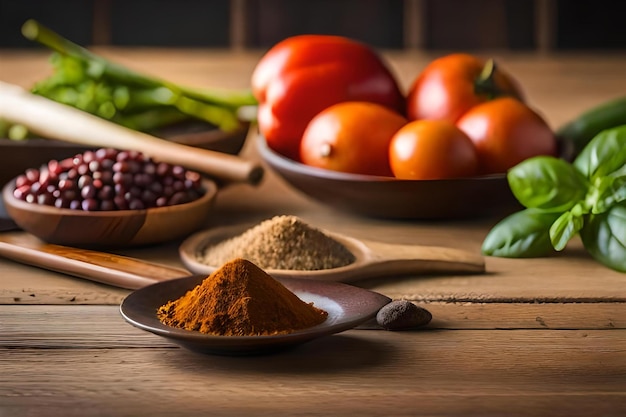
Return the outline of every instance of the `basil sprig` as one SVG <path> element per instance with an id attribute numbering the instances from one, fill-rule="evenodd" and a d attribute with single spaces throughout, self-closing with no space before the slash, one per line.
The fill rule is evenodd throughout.
<path id="1" fill-rule="evenodd" d="M 532 157 L 512 168 L 507 175 L 509 185 L 514 195 L 526 208 L 505 218 L 492 228 L 483 242 L 482 251 L 484 255 L 516 258 L 545 256 L 564 249 L 572 237 L 579 234 L 586 249 L 595 259 L 608 267 L 626 273 L 626 125 L 606 130 L 595 136 L 571 164 L 561 159 L 547 156 Z"/>

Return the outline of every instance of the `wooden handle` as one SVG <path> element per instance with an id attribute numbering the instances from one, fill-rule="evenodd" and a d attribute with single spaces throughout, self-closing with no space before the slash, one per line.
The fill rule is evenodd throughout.
<path id="1" fill-rule="evenodd" d="M 57 245 L 44 243 L 36 238 L 23 232 L 10 232 L 0 234 L 0 255 L 22 263 L 127 289 L 137 289 L 160 281 L 183 277 L 190 275 L 188 271 L 113 254 Z"/>
<path id="2" fill-rule="evenodd" d="M 369 273 L 387 271 L 387 273 L 433 273 L 437 272 L 474 273 L 485 273 L 485 264 L 484 259 L 481 255 L 472 253 L 461 249 L 432 246 L 390 244 L 386 243 L 363 240 L 361 241 L 369 250 L 367 257 Z"/>
<path id="3" fill-rule="evenodd" d="M 0 117 L 10 122 L 23 125 L 33 132 L 47 138 L 96 147 L 110 147 L 125 150 L 139 151 L 160 161 L 183 166 L 203 173 L 226 182 L 246 182 L 252 184 L 259 183 L 263 175 L 263 168 L 255 162 L 245 160 L 237 156 L 175 143 L 118 125 L 77 109 L 31 93 L 18 86 L 0 81 Z"/>

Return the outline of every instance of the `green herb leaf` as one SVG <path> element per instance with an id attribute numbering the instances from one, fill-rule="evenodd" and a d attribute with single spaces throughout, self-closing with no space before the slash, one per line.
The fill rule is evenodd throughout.
<path id="1" fill-rule="evenodd" d="M 598 261 L 608 267 L 621 272 L 626 272 L 626 205 L 622 203 L 614 206 L 609 210 L 603 213 L 589 216 L 584 228 L 580 232 L 582 241 L 587 251 Z"/>
<path id="2" fill-rule="evenodd" d="M 546 256 L 554 252 L 551 242 L 549 231 L 553 222 L 559 217 L 559 213 L 546 212 L 535 209 L 526 209 L 508 216 L 493 227 L 485 238 L 482 247 L 483 254 L 491 256 L 518 258 L 525 258 Z"/>
<path id="3" fill-rule="evenodd" d="M 555 250 L 560 251 L 564 249 L 571 238 L 575 236 L 580 231 L 584 224 L 584 220 L 582 215 L 578 215 L 571 211 L 567 211 L 560 216 L 551 226 L 549 232 L 551 243 Z"/>
<path id="4" fill-rule="evenodd" d="M 626 162 L 626 125 L 605 130 L 595 136 L 576 158 L 573 163 L 577 170 L 587 178 L 591 180 L 605 176 L 611 175 L 624 170 Z"/>
<path id="5" fill-rule="evenodd" d="M 190 88 L 134 71 L 123 66 L 110 61 L 78 45 L 31 19 L 24 23 L 22 32 L 26 38 L 41 43 L 54 51 L 51 59 L 55 71 L 47 78 L 39 82 L 32 88 L 32 92 L 134 129 L 141 127 L 143 131 L 152 131 L 165 125 L 159 118 L 151 118 L 155 122 L 149 125 L 150 117 L 143 117 L 141 123 L 130 122 L 125 124 L 126 119 L 134 119 L 137 112 L 155 114 L 152 110 L 163 111 L 171 115 L 171 108 L 175 108 L 178 116 L 176 121 L 200 119 L 225 131 L 234 131 L 242 127 L 238 112 L 242 107 L 256 105 L 257 101 L 249 88 L 239 91 L 224 89 L 206 89 Z M 179 115 L 186 115 L 183 120 Z"/>
<path id="6" fill-rule="evenodd" d="M 600 178 L 601 181 L 595 181 L 600 184 L 597 187 L 597 195 L 589 197 L 592 209 L 591 212 L 595 214 L 600 214 L 610 209 L 614 205 L 623 201 L 626 201 L 626 177 L 619 177 L 615 178 L 610 176 Z"/>
<path id="7" fill-rule="evenodd" d="M 590 183 L 570 164 L 562 159 L 546 156 L 539 156 L 525 160 L 511 169 L 507 176 L 510 188 L 519 202 L 528 208 L 538 208 L 553 212 L 562 212 L 568 210 L 585 197 Z"/>

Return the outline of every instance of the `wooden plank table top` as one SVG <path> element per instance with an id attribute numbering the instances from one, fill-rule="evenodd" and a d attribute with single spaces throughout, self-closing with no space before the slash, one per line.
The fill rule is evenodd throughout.
<path id="1" fill-rule="evenodd" d="M 430 310 L 434 319 L 424 330 L 401 332 L 357 329 L 316 340 L 280 354 L 254 357 L 226 357 L 194 354 L 161 338 L 130 326 L 121 317 L 118 306 L 129 291 L 0 259 L 0 417 L 40 415 L 52 416 L 325 415 L 392 415 L 483 416 L 590 415 L 617 416 L 626 415 L 626 275 L 601 266 L 586 254 L 577 238 L 562 253 L 546 259 L 514 259 L 486 258 L 486 274 L 396 277 L 354 283 L 396 299 L 406 298 Z M 269 170 L 260 186 L 234 185 L 221 190 L 206 228 L 265 219 L 278 214 L 294 214 L 313 225 L 359 238 L 394 243 L 447 246 L 479 253 L 483 238 L 498 219 L 459 221 L 395 221 L 360 217 L 323 206 L 289 187 L 284 181 Z M 569 55 L 495 54 L 502 64 L 520 79 L 531 102 L 555 128 L 591 106 L 626 93 L 626 55 Z M 189 50 L 102 49 L 98 52 L 134 68 L 195 87 L 245 88 L 260 53 Z M 28 87 L 49 72 L 46 52 L 0 50 L 0 80 Z M 385 53 L 405 88 L 434 54 L 390 52 Z M 176 241 L 165 245 L 121 251 L 126 255 L 180 267 Z M 252 133 L 241 155 L 258 159 Z"/>

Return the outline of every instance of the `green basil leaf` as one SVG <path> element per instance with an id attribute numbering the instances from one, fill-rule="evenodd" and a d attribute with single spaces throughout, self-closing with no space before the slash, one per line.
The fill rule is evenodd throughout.
<path id="1" fill-rule="evenodd" d="M 559 217 L 559 213 L 551 213 L 533 209 L 525 209 L 509 216 L 502 220 L 491 229 L 484 240 L 482 247 L 482 253 L 489 256 L 516 258 L 525 258 L 546 256 L 554 252 L 550 239 L 549 230 L 553 222 Z"/>
<path id="2" fill-rule="evenodd" d="M 570 164 L 562 159 L 546 156 L 538 156 L 526 160 L 513 167 L 507 174 L 509 185 L 514 195 L 522 205 L 528 208 L 536 208 L 553 212 L 562 212 L 568 210 L 584 198 L 589 187 L 588 181 Z"/>
<path id="3" fill-rule="evenodd" d="M 575 236 L 580 231 L 584 224 L 583 216 L 574 214 L 572 211 L 567 211 L 560 216 L 551 226 L 549 232 L 551 243 L 555 250 L 560 251 L 564 249 L 571 238 Z"/>
<path id="4" fill-rule="evenodd" d="M 611 209 L 601 214 L 590 215 L 580 233 L 582 241 L 587 251 L 598 261 L 608 267 L 621 272 L 626 272 L 626 204 L 619 204 L 611 207 Z"/>
<path id="5" fill-rule="evenodd" d="M 592 139 L 576 158 L 573 163 L 577 170 L 590 180 L 609 175 L 624 168 L 626 164 L 626 125 L 619 127 L 608 129 L 601 132 Z"/>
<path id="6" fill-rule="evenodd" d="M 601 181 L 595 181 L 600 184 L 597 187 L 597 191 L 595 195 L 591 197 L 587 197 L 590 199 L 591 212 L 595 214 L 603 213 L 608 210 L 614 205 L 626 200 L 626 177 L 620 177 L 616 178 L 609 176 L 600 178 Z"/>

